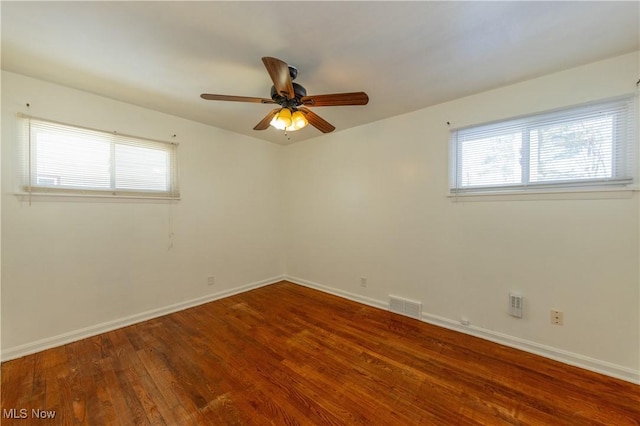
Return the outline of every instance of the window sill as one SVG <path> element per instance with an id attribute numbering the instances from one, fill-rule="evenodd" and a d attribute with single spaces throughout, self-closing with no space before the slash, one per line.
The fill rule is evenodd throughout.
<path id="1" fill-rule="evenodd" d="M 31 193 L 21 192 L 17 192 L 13 194 L 17 197 L 19 201 L 30 202 L 50 201 L 73 202 L 125 202 L 129 201 L 134 202 L 146 202 L 155 203 L 162 202 L 169 203 L 179 201 L 181 197 L 165 197 L 155 196 L 133 195 L 111 195 L 89 194 L 54 193 L 43 193 L 35 192 Z"/>
<path id="2" fill-rule="evenodd" d="M 629 199 L 633 197 L 633 192 L 640 191 L 640 187 L 627 187 L 619 188 L 577 189 L 534 190 L 524 191 L 519 190 L 507 191 L 483 192 L 470 192 L 457 194 L 448 192 L 447 197 L 456 202 L 497 201 L 525 201 L 548 200 L 587 200 L 610 199 Z"/>

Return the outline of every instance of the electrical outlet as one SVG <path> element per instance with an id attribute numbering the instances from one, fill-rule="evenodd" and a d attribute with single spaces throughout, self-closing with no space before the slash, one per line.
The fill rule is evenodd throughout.
<path id="1" fill-rule="evenodd" d="M 215 285 L 215 277 L 213 276 L 209 276 L 207 280 L 207 282 L 208 286 L 212 286 Z"/>
<path id="2" fill-rule="evenodd" d="M 551 310 L 551 315 L 550 313 L 551 319 L 551 324 L 555 325 L 559 325 L 562 326 L 564 321 L 563 315 L 562 311 L 555 310 Z"/>
<path id="3" fill-rule="evenodd" d="M 361 277 L 360 282 L 360 286 L 363 287 L 367 287 L 368 283 L 368 282 L 366 277 Z"/>

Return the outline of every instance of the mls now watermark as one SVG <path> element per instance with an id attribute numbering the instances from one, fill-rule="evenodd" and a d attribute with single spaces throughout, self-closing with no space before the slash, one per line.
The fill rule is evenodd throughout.
<path id="1" fill-rule="evenodd" d="M 25 408 L 13 408 L 9 409 L 3 409 L 2 417 L 6 419 L 25 419 L 29 418 L 36 419 L 53 419 L 56 415 L 56 411 L 49 410 L 35 409 L 29 410 Z"/>

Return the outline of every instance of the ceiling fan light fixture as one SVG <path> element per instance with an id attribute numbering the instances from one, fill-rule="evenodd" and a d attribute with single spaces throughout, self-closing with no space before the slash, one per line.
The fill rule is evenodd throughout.
<path id="1" fill-rule="evenodd" d="M 282 108 L 273 118 L 270 123 L 270 125 L 279 130 L 291 131 L 295 131 L 304 128 L 308 124 L 308 120 L 306 119 L 305 114 L 300 111 L 293 112 L 288 108 Z"/>

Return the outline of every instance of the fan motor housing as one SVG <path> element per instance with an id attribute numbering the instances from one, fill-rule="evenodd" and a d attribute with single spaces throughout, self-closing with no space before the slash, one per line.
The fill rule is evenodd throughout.
<path id="1" fill-rule="evenodd" d="M 292 81 L 292 85 L 294 90 L 294 95 L 293 99 L 289 99 L 279 94 L 274 86 L 271 87 L 271 98 L 277 103 L 285 107 L 297 106 L 302 105 L 301 98 L 307 95 L 306 89 L 301 85 Z"/>

